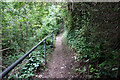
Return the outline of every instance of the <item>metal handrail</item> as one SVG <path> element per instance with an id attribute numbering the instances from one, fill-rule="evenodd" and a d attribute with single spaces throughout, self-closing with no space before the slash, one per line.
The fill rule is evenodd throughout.
<path id="1" fill-rule="evenodd" d="M 13 69 L 21 62 L 33 51 L 44 41 L 44 49 L 45 53 L 44 51 L 45 59 L 45 65 L 46 63 L 46 39 L 52 35 L 52 42 L 53 40 L 53 32 L 56 30 L 53 30 L 52 33 L 51 33 L 48 35 L 43 39 L 41 40 L 43 41 L 41 41 L 30 50 L 20 58 L 6 69 L 0 74 L 0 80 L 5 76 Z"/>

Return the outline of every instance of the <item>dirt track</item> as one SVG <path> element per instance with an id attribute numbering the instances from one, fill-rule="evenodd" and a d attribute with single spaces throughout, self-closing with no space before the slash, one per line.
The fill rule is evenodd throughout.
<path id="1" fill-rule="evenodd" d="M 52 54 L 52 58 L 50 62 L 49 60 L 47 67 L 48 65 L 48 70 L 43 72 L 42 74 L 36 76 L 39 78 L 68 78 L 73 77 L 72 74 L 73 73 L 72 69 L 72 65 L 73 63 L 71 62 L 74 62 L 72 56 L 72 52 L 69 51 L 66 45 L 62 43 L 62 33 L 61 33 L 56 37 L 55 48 L 55 49 Z"/>

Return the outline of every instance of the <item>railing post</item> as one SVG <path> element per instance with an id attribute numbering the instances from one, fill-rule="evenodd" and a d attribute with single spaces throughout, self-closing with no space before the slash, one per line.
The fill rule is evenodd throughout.
<path id="1" fill-rule="evenodd" d="M 54 38 L 56 41 L 56 34 L 57 34 L 55 30 L 54 34 L 55 32 L 55 38 Z"/>
<path id="2" fill-rule="evenodd" d="M 46 64 L 46 38 L 44 41 L 44 51 L 45 59 L 44 57 L 45 61 L 45 66 Z"/>
<path id="3" fill-rule="evenodd" d="M 53 31 L 52 34 L 52 46 L 54 41 L 53 40 L 54 36 L 53 38 Z"/>

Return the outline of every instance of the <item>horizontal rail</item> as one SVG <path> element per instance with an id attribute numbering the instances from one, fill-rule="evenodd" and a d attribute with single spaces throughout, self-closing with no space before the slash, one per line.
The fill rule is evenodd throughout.
<path id="1" fill-rule="evenodd" d="M 48 35 L 43 39 L 41 40 L 43 41 L 41 41 L 30 50 L 20 58 L 6 69 L 0 74 L 0 80 L 5 76 L 15 67 L 21 62 L 25 59 L 23 58 L 25 58 L 33 51 L 45 40 L 49 37 L 51 36 L 51 34 L 56 30 L 53 30 L 52 33 L 51 33 Z"/>
<path id="2" fill-rule="evenodd" d="M 11 48 L 7 48 L 0 50 L 0 51 L 4 51 L 9 49 Z"/>

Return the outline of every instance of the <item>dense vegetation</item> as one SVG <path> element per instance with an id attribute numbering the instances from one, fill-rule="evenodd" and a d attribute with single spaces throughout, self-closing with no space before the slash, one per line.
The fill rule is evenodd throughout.
<path id="1" fill-rule="evenodd" d="M 3 56 L 3 67 L 7 67 L 17 60 L 39 42 L 46 36 L 50 33 L 55 29 L 56 31 L 54 35 L 55 36 L 58 32 L 60 28 L 62 18 L 61 17 L 61 12 L 64 11 L 59 8 L 62 6 L 51 4 L 53 3 L 36 3 L 32 2 L 28 3 L 21 2 L 5 3 L 2 2 L 1 4 L 1 8 L 2 26 L 2 49 L 7 49 L 2 52 Z M 10 75 L 9 78 L 14 76 L 20 78 L 25 78 L 29 77 L 34 76 L 34 72 L 39 71 L 36 69 L 42 70 L 44 69 L 43 64 L 44 66 L 44 46 L 42 43 L 40 46 L 27 57 L 25 61 L 24 61 L 13 70 Z M 49 49 L 53 46 L 52 41 L 52 37 L 51 37 L 46 40 L 47 45 L 47 53 L 50 53 L 51 49 Z"/>
<path id="2" fill-rule="evenodd" d="M 72 65 L 75 66 L 75 70 L 78 75 L 78 77 L 83 78 L 114 78 L 118 76 L 120 72 L 120 59 L 119 61 L 120 55 L 120 29 L 119 24 L 120 16 L 118 15 L 120 11 L 119 4 L 117 3 L 49 3 L 39 2 L 41 3 L 31 2 L 26 3 L 24 2 L 15 2 L 9 3 L 1 2 L 0 4 L 1 8 L 2 28 L 1 27 L 2 33 L 2 46 L 2 60 L 3 64 L 2 66 L 3 70 L 14 62 L 18 59 L 28 51 L 35 45 L 55 29 L 56 31 L 54 35 L 58 35 L 57 34 L 61 28 L 63 22 L 64 24 L 64 32 L 63 36 L 66 36 L 66 41 L 70 47 L 74 52 L 74 56 L 76 65 Z M 10 73 L 7 77 L 11 78 L 15 77 L 16 78 L 29 78 L 34 77 L 34 74 L 43 70 L 45 70 L 44 63 L 44 45 L 42 44 L 34 51 L 19 65 L 13 70 Z M 52 37 L 51 37 L 47 39 L 47 56 L 48 56 L 52 49 L 54 45 L 52 43 Z"/>
<path id="3" fill-rule="evenodd" d="M 115 78 L 119 74 L 118 69 L 119 63 L 120 49 L 120 35 L 119 18 L 120 20 L 118 13 L 119 15 L 119 7 L 118 3 L 69 3 L 69 12 L 71 12 L 71 17 L 67 17 L 72 20 L 69 22 L 71 23 L 68 28 L 68 33 L 67 37 L 68 39 L 68 43 L 70 46 L 75 52 L 75 57 L 74 55 L 77 64 L 79 64 L 76 67 L 76 73 L 77 71 L 80 76 L 78 77 L 85 78 Z"/>

